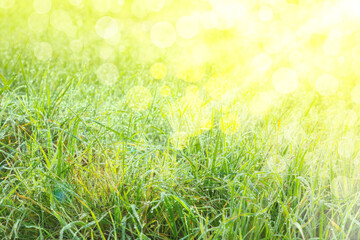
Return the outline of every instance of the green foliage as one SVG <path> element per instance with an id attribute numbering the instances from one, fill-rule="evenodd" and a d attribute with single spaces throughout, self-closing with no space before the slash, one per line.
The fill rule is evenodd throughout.
<path id="1" fill-rule="evenodd" d="M 332 165 L 324 164 L 322 158 L 310 158 L 310 156 L 325 156 L 315 138 L 311 138 L 311 131 L 298 143 L 293 143 L 281 138 L 276 144 L 268 139 L 279 134 L 276 113 L 243 128 L 236 135 L 226 136 L 217 126 L 191 139 L 189 146 L 182 150 L 173 149 L 169 140 L 170 126 L 159 110 L 163 101 L 160 97 L 155 97 L 151 108 L 141 112 L 133 112 L 122 104 L 123 91 L 116 89 L 95 89 L 79 80 L 76 72 L 68 72 L 66 79 L 56 73 L 61 69 L 54 67 L 46 72 L 54 78 L 36 77 L 22 60 L 7 67 L 18 71 L 4 73 L 1 97 L 1 166 L 0 237 L 7 239 L 312 239 L 356 239 L 359 234 L 359 195 L 353 194 L 346 198 L 335 197 L 330 190 Z M 278 151 L 278 159 L 286 159 L 286 166 L 280 172 L 268 165 L 269 156 Z M 290 118 L 293 113 L 288 110 L 281 118 Z M 130 84 L 124 75 L 124 84 Z"/>

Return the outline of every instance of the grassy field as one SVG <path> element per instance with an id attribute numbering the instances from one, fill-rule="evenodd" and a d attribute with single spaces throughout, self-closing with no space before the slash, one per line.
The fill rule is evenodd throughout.
<path id="1" fill-rule="evenodd" d="M 356 1 L 302 1 L 260 0 L 256 1 L 154 0 L 117 1 L 113 0 L 38 0 L 30 1 L 0 0 L 0 239 L 297 239 L 360 239 L 360 81 L 360 4 Z"/>

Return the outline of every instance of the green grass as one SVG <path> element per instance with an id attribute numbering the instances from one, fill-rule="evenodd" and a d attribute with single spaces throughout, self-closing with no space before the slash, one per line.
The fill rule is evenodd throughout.
<path id="1" fill-rule="evenodd" d="M 0 237 L 7 239 L 358 239 L 359 235 L 359 195 L 352 195 L 348 198 L 336 198 L 330 189 L 330 180 L 335 177 L 337 156 L 329 149 L 325 149 L 320 136 L 309 127 L 305 135 L 298 141 L 286 139 L 281 131 L 281 119 L 291 119 L 294 112 L 287 109 L 285 102 L 283 109 L 259 119 L 247 119 L 237 135 L 227 136 L 216 126 L 196 137 L 192 137 L 189 146 L 183 150 L 175 150 L 169 141 L 170 126 L 159 109 L 166 102 L 155 94 L 150 109 L 140 112 L 131 112 L 123 98 L 124 92 L 132 84 L 130 75 L 122 74 L 123 89 L 95 87 L 81 79 L 91 70 L 85 69 L 79 73 L 69 71 L 65 76 L 59 72 L 64 66 L 37 65 L 39 69 L 32 71 L 19 52 L 14 54 L 16 61 L 7 65 L 2 61 L 1 122 L 1 167 Z M 278 158 L 286 159 L 286 165 L 282 172 L 268 167 L 267 160 L 275 152 Z M 299 115 L 305 121 L 308 110 Z M 138 78 L 144 77 L 147 73 L 140 72 Z M 342 171 L 351 171 L 350 167 Z"/>
<path id="2" fill-rule="evenodd" d="M 204 75 L 199 81 L 191 83 L 176 76 L 176 65 L 187 42 L 166 50 L 156 48 L 145 39 L 149 32 L 140 32 L 140 23 L 132 19 L 130 10 L 123 14 L 128 21 L 122 28 L 121 49 L 112 61 L 119 68 L 119 77 L 113 85 L 103 84 L 95 74 L 102 61 L 97 50 L 106 43 L 95 34 L 94 25 L 101 14 L 90 8 L 75 9 L 60 1 L 53 1 L 53 6 L 67 9 L 78 29 L 77 36 L 84 44 L 83 49 L 74 55 L 68 45 L 76 37 L 49 27 L 45 32 L 29 32 L 27 18 L 33 12 L 19 2 L 10 10 L 1 9 L 0 34 L 0 239 L 228 239 L 324 239 L 360 239 L 360 187 L 359 162 L 360 135 L 359 120 L 350 125 L 344 111 L 350 109 L 360 114 L 360 107 L 351 102 L 348 94 L 357 81 L 342 68 L 336 73 L 349 78 L 338 87 L 340 94 L 329 97 L 320 96 L 311 86 L 312 79 L 305 79 L 294 93 L 278 96 L 271 107 L 262 114 L 253 114 L 249 105 L 255 94 L 272 88 L 271 82 L 255 82 L 251 84 L 241 79 L 251 71 L 246 68 L 247 56 L 254 56 L 257 50 L 239 47 L 242 43 L 231 30 L 219 32 L 212 30 L 201 36 L 204 43 L 212 43 L 216 53 L 214 59 L 203 64 Z M 127 94 L 133 86 L 146 86 L 152 94 L 149 108 L 137 112 L 130 107 Z M 198 105 L 210 106 L 205 115 L 211 119 L 212 127 L 195 135 L 189 118 L 196 112 Z M 38 41 L 48 41 L 53 48 L 51 59 L 41 61 L 34 56 L 34 44 Z M 213 76 L 224 76 L 224 89 L 220 88 L 220 100 L 209 94 L 206 84 Z M 154 62 L 167 62 L 168 73 L 164 79 L 156 80 L 150 76 L 149 69 Z M 235 134 L 227 134 L 222 127 L 222 122 L 229 112 L 236 114 L 239 127 Z M 189 141 L 183 149 L 177 147 L 172 140 L 173 132 L 191 131 Z M 203 102 L 190 98 L 185 89 L 194 85 L 198 87 Z M 171 89 L 170 97 L 162 97 L 159 88 L 167 84 Z M 160 14 L 149 13 L 151 20 L 171 15 L 170 10 Z M 280 54 L 273 67 L 281 67 L 285 57 Z M 187 9 L 187 4 L 173 1 L 176 9 L 178 4 Z M 82 17 L 85 24 L 79 24 L 75 20 Z M 271 72 L 261 76 L 270 80 Z M 16 10 L 21 8 L 20 17 Z"/>

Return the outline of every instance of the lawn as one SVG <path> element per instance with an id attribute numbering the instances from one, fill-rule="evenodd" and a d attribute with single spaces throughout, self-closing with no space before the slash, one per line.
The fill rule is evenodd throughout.
<path id="1" fill-rule="evenodd" d="M 227 239 L 345 239 L 360 240 L 360 5 L 356 0 L 107 0 L 0 0 L 0 239 Z"/>

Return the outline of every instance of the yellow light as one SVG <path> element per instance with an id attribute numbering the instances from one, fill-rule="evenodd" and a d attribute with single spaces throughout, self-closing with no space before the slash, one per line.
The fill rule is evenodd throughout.
<path id="1" fill-rule="evenodd" d="M 351 98 L 354 103 L 359 104 L 360 104 L 360 85 L 359 85 L 357 86 L 356 86 L 352 89 L 351 94 Z"/>
<path id="2" fill-rule="evenodd" d="M 106 16 L 105 17 L 101 17 L 96 23 L 95 28 L 97 34 L 104 39 L 110 39 L 114 37 L 118 32 L 118 26 L 117 22 L 113 18 Z"/>
<path id="3" fill-rule="evenodd" d="M 74 5 L 75 6 L 80 6 L 82 4 L 82 0 L 69 0 L 70 4 Z"/>
<path id="4" fill-rule="evenodd" d="M 324 96 L 328 96 L 333 94 L 337 91 L 339 84 L 338 80 L 333 76 L 330 74 L 322 74 L 316 81 L 316 89 L 320 94 Z"/>
<path id="5" fill-rule="evenodd" d="M 175 29 L 171 23 L 164 21 L 163 22 L 159 22 L 153 25 L 152 29 L 151 30 L 151 39 L 152 41 L 157 47 L 162 48 L 167 48 L 171 46 L 175 43 L 176 39 L 176 33 Z"/>
<path id="6" fill-rule="evenodd" d="M 233 0 L 215 0 L 211 1 L 211 4 L 215 13 L 217 17 L 217 23 L 216 28 L 222 30 L 226 30 L 231 28 L 234 26 L 238 12 L 236 11 L 237 9 L 237 2 Z"/>
<path id="7" fill-rule="evenodd" d="M 341 44 L 342 37 L 342 33 L 338 31 L 332 31 L 329 35 L 329 36 L 325 41 L 323 47 L 324 53 L 327 55 L 331 56 L 335 56 L 339 54 L 341 50 L 342 45 Z"/>
<path id="8" fill-rule="evenodd" d="M 81 40 L 77 39 L 75 39 L 71 41 L 70 44 L 70 48 L 74 53 L 78 53 L 81 52 L 82 48 L 83 48 L 83 44 Z"/>
<path id="9" fill-rule="evenodd" d="M 147 0 L 146 2 L 147 8 L 148 6 L 149 11 L 156 12 L 157 12 L 161 11 L 165 4 L 165 0 Z"/>
<path id="10" fill-rule="evenodd" d="M 284 51 L 293 49 L 296 47 L 297 43 L 296 37 L 289 27 L 284 23 L 277 21 L 271 24 L 268 35 L 264 42 L 264 47 L 266 51 L 267 52 L 271 54 L 279 53 Z"/>
<path id="11" fill-rule="evenodd" d="M 199 88 L 195 85 L 191 85 L 187 87 L 186 86 L 185 94 L 189 96 L 198 94 Z"/>
<path id="12" fill-rule="evenodd" d="M 345 15 L 351 20 L 360 20 L 360 2 L 357 0 L 343 0 L 339 2 L 341 9 L 343 9 Z"/>
<path id="13" fill-rule="evenodd" d="M 179 79 L 192 83 L 198 82 L 204 75 L 205 71 L 203 67 L 197 66 L 190 66 L 187 64 L 180 64 L 177 69 L 176 71 L 176 75 Z"/>
<path id="14" fill-rule="evenodd" d="M 329 2 L 330 3 L 325 2 L 321 12 L 322 18 L 322 24 L 325 26 L 329 26 L 334 25 L 340 23 L 343 19 L 343 10 L 342 12 L 340 8 L 339 10 L 339 6 L 333 4 Z"/>
<path id="15" fill-rule="evenodd" d="M 160 95 L 163 97 L 168 97 L 171 93 L 171 89 L 170 87 L 165 85 L 166 86 L 162 86 L 160 89 Z"/>
<path id="16" fill-rule="evenodd" d="M 102 61 L 106 61 L 110 62 L 114 60 L 116 56 L 113 47 L 112 47 L 108 45 L 104 45 L 100 47 L 99 51 L 99 55 Z"/>
<path id="17" fill-rule="evenodd" d="M 254 115 L 262 114 L 266 113 L 269 109 L 271 105 L 272 99 L 270 94 L 265 92 L 264 92 L 256 94 L 253 98 L 250 103 L 250 109 L 251 113 L 256 114 Z"/>
<path id="18" fill-rule="evenodd" d="M 295 4 L 299 4 L 300 0 L 286 0 L 287 3 Z"/>
<path id="19" fill-rule="evenodd" d="M 167 69 L 165 65 L 162 63 L 156 63 L 152 65 L 150 69 L 150 74 L 153 78 L 157 79 L 161 79 L 165 77 L 167 73 Z"/>
<path id="20" fill-rule="evenodd" d="M 104 13 L 108 12 L 110 9 L 112 4 L 112 0 L 92 0 L 94 8 L 94 10 Z"/>
<path id="21" fill-rule="evenodd" d="M 8 9 L 12 7 L 14 5 L 15 1 L 16 0 L 0 0 L 0 8 Z"/>
<path id="22" fill-rule="evenodd" d="M 273 18 L 273 12 L 271 8 L 267 6 L 262 6 L 264 7 L 261 7 L 258 13 L 258 15 L 261 21 L 266 21 L 264 22 L 271 21 Z"/>
<path id="23" fill-rule="evenodd" d="M 110 38 L 104 40 L 107 42 L 107 43 L 114 46 L 119 45 L 119 44 L 121 40 L 121 34 L 119 30 L 118 30 L 116 34 Z"/>
<path id="24" fill-rule="evenodd" d="M 33 13 L 29 16 L 28 20 L 28 24 L 30 29 L 34 32 L 42 32 L 47 29 L 49 21 L 49 17 L 47 14 L 43 14 Z"/>
<path id="25" fill-rule="evenodd" d="M 285 94 L 291 93 L 295 91 L 298 85 L 298 75 L 296 71 L 290 68 L 288 68 L 284 67 L 279 69 L 273 74 L 272 81 L 273 85 L 276 91 L 280 93 Z"/>
<path id="26" fill-rule="evenodd" d="M 305 12 L 301 12 L 302 9 L 296 4 L 288 3 L 284 3 L 286 4 L 281 5 L 279 13 L 280 17 L 282 22 L 288 26 L 294 27 L 303 22 L 303 17 Z"/>
<path id="27" fill-rule="evenodd" d="M 179 36 L 185 39 L 190 39 L 196 36 L 199 30 L 198 21 L 197 17 L 193 16 L 184 16 L 180 18 L 179 18 L 176 24 L 176 29 Z"/>
<path id="28" fill-rule="evenodd" d="M 261 72 L 265 72 L 271 68 L 272 63 L 272 59 L 270 55 L 266 53 L 262 52 L 264 53 L 260 53 L 253 58 L 252 64 L 254 68 Z"/>
<path id="29" fill-rule="evenodd" d="M 357 123 L 358 117 L 356 111 L 355 111 L 351 109 L 346 111 L 345 112 L 345 113 L 343 117 L 344 117 L 345 125 L 350 126 L 348 127 L 353 127 Z"/>
<path id="30" fill-rule="evenodd" d="M 39 42 L 41 43 L 36 43 L 34 47 L 34 54 L 37 59 L 42 61 L 49 60 L 52 56 L 52 48 L 50 44 L 46 42 Z"/>
<path id="31" fill-rule="evenodd" d="M 110 86 L 111 85 L 112 85 L 118 80 L 119 76 L 118 68 L 113 64 L 111 63 L 104 63 L 97 69 L 96 73 L 97 77 L 102 84 Z"/>
<path id="32" fill-rule="evenodd" d="M 110 10 L 113 13 L 120 13 L 123 8 L 124 4 L 124 0 L 112 0 Z"/>
<path id="33" fill-rule="evenodd" d="M 200 22 L 203 28 L 207 29 L 211 29 L 216 27 L 218 23 L 218 19 L 214 11 L 209 11 L 202 13 L 200 16 Z"/>
<path id="34" fill-rule="evenodd" d="M 53 12 L 50 17 L 50 22 L 53 27 L 59 31 L 65 32 L 68 36 L 72 37 L 75 36 L 76 32 L 76 28 L 73 24 L 72 20 L 68 13 L 64 10 L 57 10 Z"/>
<path id="35" fill-rule="evenodd" d="M 211 59 L 211 53 L 209 48 L 206 44 L 200 43 L 199 43 L 190 48 L 191 53 L 188 55 L 190 55 L 192 60 L 192 64 L 195 66 L 199 66 L 201 68 L 200 64 L 201 65 L 205 63 L 209 60 Z"/>
<path id="36" fill-rule="evenodd" d="M 51 0 L 34 0 L 33 5 L 34 8 L 36 12 L 41 13 L 39 14 L 43 14 L 49 12 L 51 8 Z"/>
<path id="37" fill-rule="evenodd" d="M 134 0 L 132 3 L 131 8 L 133 15 L 137 17 L 138 18 L 145 18 L 147 16 L 149 9 L 148 10 L 147 6 L 143 0 Z"/>

